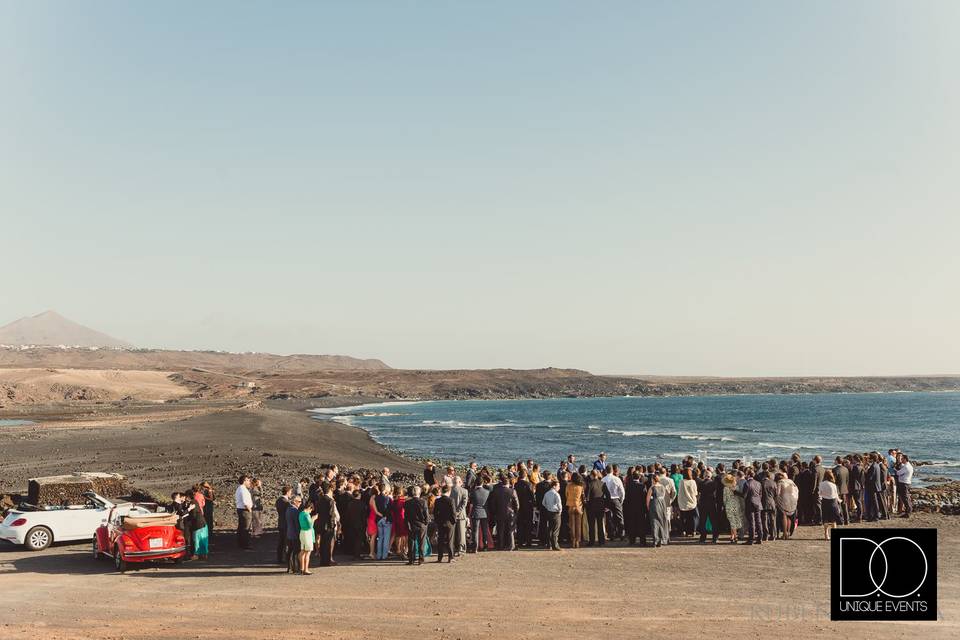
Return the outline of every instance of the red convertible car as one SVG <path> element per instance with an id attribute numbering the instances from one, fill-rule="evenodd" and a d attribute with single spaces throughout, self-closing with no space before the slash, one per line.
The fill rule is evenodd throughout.
<path id="1" fill-rule="evenodd" d="M 112 507 L 106 520 L 96 531 L 93 541 L 93 554 L 95 558 L 112 557 L 117 571 L 124 572 L 131 563 L 141 563 L 155 561 L 169 561 L 178 562 L 187 555 L 186 542 L 183 534 L 176 526 L 178 517 L 174 514 L 152 510 L 147 505 L 126 503 Z"/>

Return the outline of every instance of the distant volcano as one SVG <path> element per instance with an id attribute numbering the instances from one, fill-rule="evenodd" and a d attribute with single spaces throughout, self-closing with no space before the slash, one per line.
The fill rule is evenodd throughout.
<path id="1" fill-rule="evenodd" d="M 32 317 L 24 317 L 0 328 L 0 345 L 34 345 L 94 347 L 115 347 L 128 348 L 132 345 L 74 322 L 51 310 Z"/>

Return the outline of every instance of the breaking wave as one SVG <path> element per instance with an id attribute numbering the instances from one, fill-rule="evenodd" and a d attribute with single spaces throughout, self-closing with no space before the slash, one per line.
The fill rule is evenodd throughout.
<path id="1" fill-rule="evenodd" d="M 698 434 L 694 433 L 678 432 L 673 433 L 667 432 L 616 430 L 608 429 L 606 433 L 616 434 L 628 437 L 644 436 L 649 437 L 678 438 L 684 440 L 711 441 L 730 442 L 735 440 L 735 438 L 728 436 Z"/>

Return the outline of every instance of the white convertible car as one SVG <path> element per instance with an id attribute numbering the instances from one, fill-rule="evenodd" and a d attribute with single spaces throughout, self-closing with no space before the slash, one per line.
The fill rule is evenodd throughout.
<path id="1" fill-rule="evenodd" d="M 24 545 L 28 550 L 36 551 L 44 549 L 54 542 L 82 540 L 91 541 L 97 529 L 106 519 L 111 507 L 115 506 L 113 502 L 93 492 L 84 494 L 87 499 L 86 504 L 60 507 L 17 508 L 10 511 L 0 524 L 0 539 L 18 545 Z"/>

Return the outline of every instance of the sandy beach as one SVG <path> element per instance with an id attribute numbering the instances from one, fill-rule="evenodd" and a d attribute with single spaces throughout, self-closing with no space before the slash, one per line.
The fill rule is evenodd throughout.
<path id="1" fill-rule="evenodd" d="M 918 632 L 935 639 L 960 634 L 960 535 L 951 516 L 920 514 L 910 520 L 887 521 L 880 526 L 936 527 L 939 532 L 939 622 L 881 624 L 829 622 L 829 549 L 816 527 L 801 528 L 798 539 L 755 547 L 695 544 L 683 541 L 658 550 L 612 546 L 551 553 L 540 549 L 469 556 L 451 565 L 412 567 L 396 562 L 343 562 L 336 568 L 317 568 L 313 577 L 288 576 L 273 562 L 273 531 L 256 542 L 256 553 L 238 552 L 234 540 L 231 495 L 239 469 L 261 476 L 268 489 L 325 463 L 417 471 L 419 466 L 385 450 L 357 428 L 310 418 L 304 404 L 286 401 L 245 409 L 224 408 L 184 419 L 164 420 L 155 408 L 136 424 L 106 420 L 101 428 L 80 417 L 45 421 L 59 428 L 9 427 L 0 431 L 1 490 L 23 488 L 28 477 L 82 469 L 116 471 L 127 475 L 136 486 L 161 494 L 200 479 L 210 479 L 223 495 L 210 561 L 117 574 L 108 563 L 92 560 L 87 544 L 60 544 L 36 554 L 7 546 L 0 550 L 0 588 L 5 596 L 0 618 L 5 637 L 88 638 L 288 637 L 292 634 L 329 638 L 537 638 L 558 633 L 623 637 L 643 632 L 697 637 L 731 634 L 756 638 L 800 632 L 893 638 Z M 599 575 L 604 575 L 604 588 L 578 588 Z M 343 399 L 328 399 L 329 406 L 346 403 Z"/>

